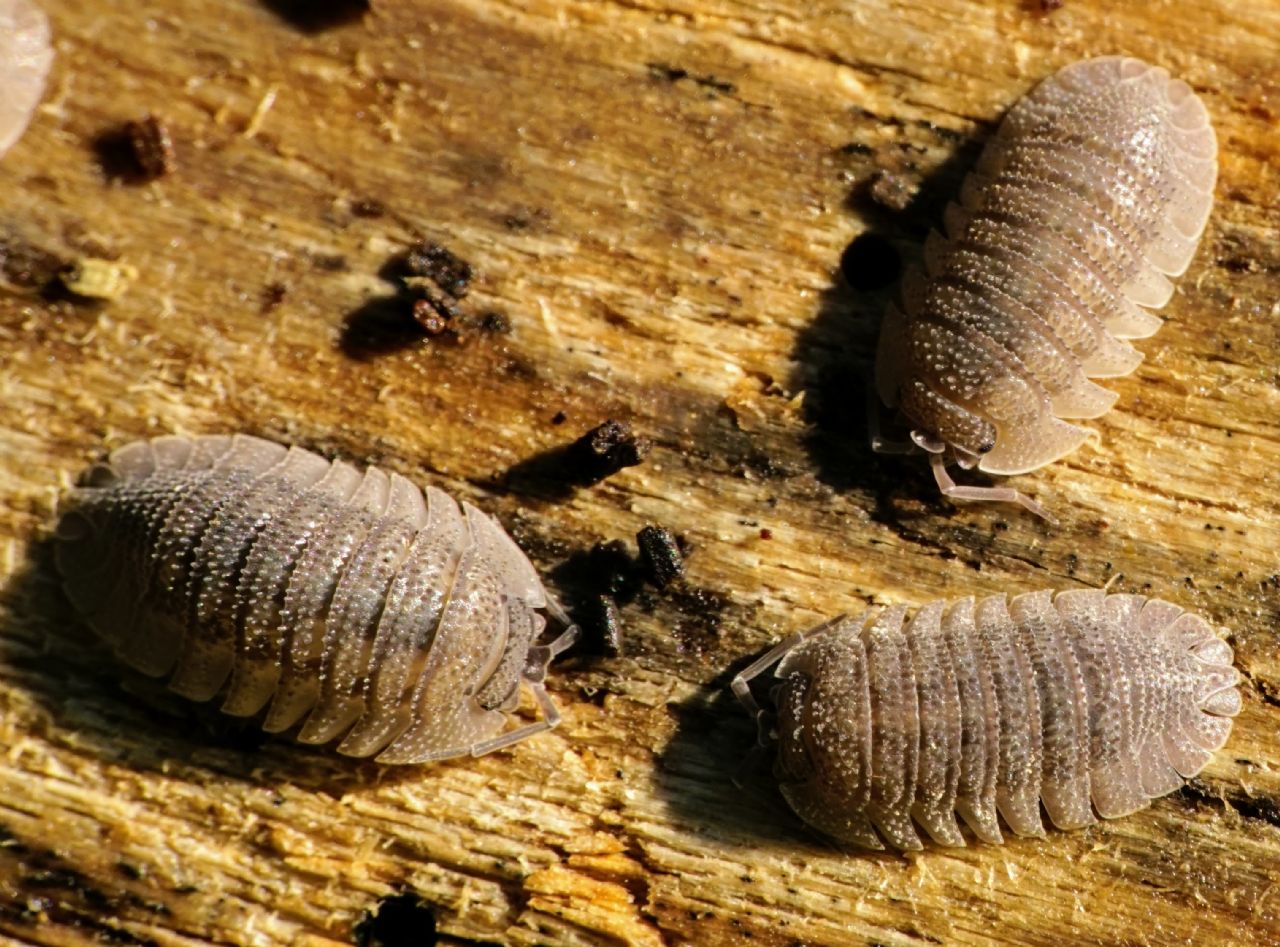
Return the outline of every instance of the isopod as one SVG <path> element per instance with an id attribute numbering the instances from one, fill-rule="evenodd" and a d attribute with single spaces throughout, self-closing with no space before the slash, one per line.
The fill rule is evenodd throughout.
<path id="1" fill-rule="evenodd" d="M 806 822 L 838 839 L 869 848 L 921 849 L 914 822 L 941 845 L 964 846 L 956 814 L 982 842 L 1002 842 L 998 814 L 1018 836 L 1044 836 L 1041 803 L 1055 827 L 1069 829 L 1129 813 L 1178 788 L 1224 745 L 1241 704 L 1231 648 L 1203 619 L 1161 600 L 1091 589 L 933 602 L 916 610 L 909 621 L 905 605 L 855 617 L 844 616 L 784 641 L 733 679 L 732 688 L 777 748 L 774 771 L 786 800 Z M 762 712 L 750 690 L 750 681 L 775 664 L 769 709 Z"/>
<path id="2" fill-rule="evenodd" d="M 73 606 L 126 664 L 152 677 L 168 677 L 169 689 L 198 702 L 222 695 L 221 711 L 240 717 L 265 712 L 260 725 L 268 732 L 283 732 L 302 722 L 295 739 L 315 745 L 342 737 L 337 752 L 399 765 L 490 752 L 556 726 L 560 717 L 542 682 L 551 660 L 577 637 L 572 625 L 550 644 L 535 644 L 547 622 L 540 611 L 568 626 L 566 615 L 546 592 L 531 564 L 499 524 L 474 507 L 428 485 L 424 492 L 400 475 L 325 459 L 307 450 L 240 434 L 142 440 L 120 448 L 90 473 L 59 519 L 55 560 Z M 503 731 L 524 681 L 543 712 L 541 720 Z"/>
<path id="3" fill-rule="evenodd" d="M 949 463 L 1003 476 L 1031 471 L 1074 451 L 1092 432 L 1070 421 L 1104 415 L 1118 396 L 1089 379 L 1123 376 L 1133 371 L 1143 356 L 1125 340 L 1151 336 L 1162 323 L 1150 310 L 1164 306 L 1174 290 L 1168 277 L 1185 272 L 1209 217 L 1216 175 L 1216 140 L 1206 109 L 1187 84 L 1134 58 L 1108 57 L 1075 63 L 1044 81 L 1010 110 L 946 215 L 946 238 L 933 232 L 925 245 L 925 272 L 904 279 L 901 304 L 889 306 L 882 327 L 875 366 L 878 397 L 910 431 L 910 442 L 899 447 L 927 451 L 941 491 L 950 497 L 1015 501 L 1044 516 L 1037 503 L 1009 487 L 957 486 L 945 470 Z"/>
<path id="4" fill-rule="evenodd" d="M 0 114 L 0 155 L 4 154 L 21 136 L 25 130 L 43 93 L 46 79 L 53 57 L 48 21 L 42 11 L 30 0 L 0 0 Z"/>

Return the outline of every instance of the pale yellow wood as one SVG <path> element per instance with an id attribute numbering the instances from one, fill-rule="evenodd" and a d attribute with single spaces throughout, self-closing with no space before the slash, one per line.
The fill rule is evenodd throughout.
<path id="1" fill-rule="evenodd" d="M 1071 1 L 1047 15 L 1020 0 L 887 2 L 375 0 L 369 14 L 310 33 L 251 0 L 48 2 L 58 49 L 48 97 L 26 136 L 0 163 L 0 540 L 0 934 L 17 943 L 346 944 L 360 915 L 396 889 L 417 893 L 450 938 L 507 944 L 1274 944 L 1280 937 L 1280 486 L 1278 118 L 1278 4 Z M 559 730 L 488 758 L 390 770 L 220 728 L 179 701 L 128 685 L 58 595 L 45 546 L 59 489 L 104 450 L 143 435 L 243 430 L 387 465 L 495 511 L 548 573 L 577 553 L 655 522 L 692 542 L 685 590 L 650 594 L 621 608 L 629 657 L 566 659 L 550 675 L 566 720 Z M 1169 598 L 1232 629 L 1246 702 L 1231 740 L 1194 786 L 1132 817 L 1044 840 L 895 857 L 840 852 L 807 832 L 761 777 L 744 792 L 729 782 L 754 740 L 753 726 L 722 694 L 730 672 L 777 639 L 842 610 L 963 593 L 1107 585 Z M 837 277 L 843 248 L 869 228 L 913 256 L 1001 111 L 1040 78 L 1078 57 L 1123 51 L 1167 66 L 1205 97 L 1222 145 L 1218 203 L 1203 244 L 1135 375 L 1110 383 L 1121 395 L 1092 442 L 1063 462 L 1013 481 L 1061 518 L 1054 529 L 1014 509 L 941 502 L 921 461 L 871 455 L 863 445 L 863 377 L 888 291 L 852 292 Z M 463 314 L 504 313 L 513 331 L 370 353 L 345 326 L 349 314 L 394 291 L 377 271 L 418 237 L 445 243 L 478 269 Z M 564 498 L 532 462 L 608 417 L 628 420 L 657 443 L 646 463 Z M 174 138 L 176 172 L 151 183 L 107 179 L 94 140 L 148 111 L 162 115 Z M 118 259 L 139 275 L 114 302 L 46 298 L 22 272 L 81 256 Z M 898 213 L 864 197 L 879 169 L 892 170 L 918 199 Z M 584 591 L 562 570 L 550 584 L 573 599 Z"/>

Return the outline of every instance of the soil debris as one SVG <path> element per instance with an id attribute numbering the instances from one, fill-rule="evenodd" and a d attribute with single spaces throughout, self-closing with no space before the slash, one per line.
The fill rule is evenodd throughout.
<path id="1" fill-rule="evenodd" d="M 405 257 L 406 285 L 416 288 L 419 284 L 418 280 L 425 279 L 433 283 L 444 293 L 458 301 L 466 297 L 473 274 L 472 266 L 446 248 L 431 242 L 423 242 L 411 248 Z"/>
<path id="2" fill-rule="evenodd" d="M 98 258 L 85 257 L 76 261 L 59 274 L 61 282 L 70 293 L 87 299 L 114 300 L 120 298 L 139 274 L 137 268 L 125 263 Z"/>
<path id="3" fill-rule="evenodd" d="M 668 528 L 650 525 L 643 528 L 637 533 L 637 540 L 641 561 L 644 565 L 653 584 L 660 589 L 664 589 L 674 581 L 684 576 L 683 554 L 676 536 Z"/>
<path id="4" fill-rule="evenodd" d="M 650 439 L 636 434 L 627 422 L 610 419 L 589 431 L 570 446 L 571 471 L 576 467 L 576 480 L 585 485 L 591 485 L 599 482 L 627 467 L 640 465 L 653 448 Z"/>
<path id="5" fill-rule="evenodd" d="M 133 158 L 144 179 L 155 179 L 174 172 L 176 168 L 174 148 L 167 125 L 155 114 L 148 114 L 143 119 L 129 122 L 124 126 L 124 133 L 129 143 Z"/>

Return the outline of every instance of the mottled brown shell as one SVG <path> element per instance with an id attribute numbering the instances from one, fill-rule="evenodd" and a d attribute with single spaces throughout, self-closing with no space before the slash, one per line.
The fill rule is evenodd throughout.
<path id="1" fill-rule="evenodd" d="M 302 724 L 296 739 L 317 745 L 343 736 L 337 751 L 389 763 L 410 763 L 487 752 L 554 726 L 559 717 L 541 682 L 548 664 L 575 636 L 572 628 L 550 645 L 534 645 L 545 624 L 540 609 L 563 621 L 528 560 L 498 524 L 475 508 L 428 486 L 425 493 L 400 475 L 323 459 L 312 452 L 243 435 L 145 440 L 120 448 L 77 490 L 58 524 L 56 562 L 73 605 L 127 664 L 151 676 L 168 677 L 171 690 L 197 701 L 221 695 L 223 712 L 243 717 L 265 711 L 261 726 L 271 733 Z M 543 720 L 503 732 L 523 681 L 530 686 L 542 709 Z"/>
<path id="2" fill-rule="evenodd" d="M 1163 601 L 1090 589 L 926 604 L 906 622 L 907 608 L 896 607 L 856 618 L 843 617 L 783 643 L 734 679 L 734 691 L 755 712 L 749 681 L 777 662 L 770 700 L 777 746 L 775 773 L 791 806 L 809 823 L 836 838 L 870 848 L 920 849 L 914 821 L 941 845 L 965 845 L 955 814 L 983 841 L 1002 842 L 997 813 L 1018 836 L 1042 836 L 1041 803 L 1056 827 L 1070 829 L 1132 812 L 1179 787 L 1224 745 L 1241 704 L 1231 649 L 1203 619 Z"/>
<path id="3" fill-rule="evenodd" d="M 0 157 L 22 136 L 42 96 L 53 55 L 47 19 L 37 5 L 29 0 L 0 0 Z"/>
<path id="4" fill-rule="evenodd" d="M 1102 416 L 1117 396 L 1089 380 L 1129 374 L 1143 356 L 1124 340 L 1152 335 L 1162 322 L 1147 310 L 1164 306 L 1173 291 L 1169 279 L 1187 268 L 1210 213 L 1216 174 L 1216 139 L 1205 108 L 1186 83 L 1170 79 L 1166 71 L 1131 58 L 1109 57 L 1075 63 L 1043 82 L 1010 110 L 946 217 L 946 238 L 934 233 L 925 247 L 925 276 L 905 280 L 902 307 L 892 306 L 883 321 L 875 380 L 881 400 L 907 423 L 918 446 L 993 474 L 1015 474 L 1038 468 L 1076 449 L 1090 432 L 1071 421 Z"/>

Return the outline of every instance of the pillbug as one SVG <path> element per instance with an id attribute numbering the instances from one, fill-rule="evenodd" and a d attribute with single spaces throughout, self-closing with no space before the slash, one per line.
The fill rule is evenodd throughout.
<path id="1" fill-rule="evenodd" d="M 4 153 L 22 136 L 43 94 L 46 79 L 53 57 L 48 21 L 42 11 L 29 0 L 0 0 L 0 90 L 0 156 Z"/>
<path id="2" fill-rule="evenodd" d="M 555 726 L 560 718 L 542 683 L 551 659 L 572 643 L 578 630 L 571 626 L 549 645 L 534 644 L 546 624 L 540 610 L 568 626 L 566 615 L 547 594 L 527 558 L 496 521 L 430 486 L 424 492 L 400 475 L 324 459 L 310 451 L 240 434 L 230 436 L 164 437 L 123 446 L 90 473 L 57 524 L 56 561 L 69 600 L 126 664 L 153 677 L 168 677 L 168 688 L 192 700 L 207 701 L 222 693 L 222 711 L 248 717 L 264 710 L 263 730 L 280 733 L 301 722 L 297 740 L 318 745 L 342 737 L 337 752 L 387 763 L 413 763 L 496 750 Z M 542 720 L 502 732 L 524 681 L 542 710 Z"/>
<path id="3" fill-rule="evenodd" d="M 951 463 L 1000 475 L 1023 473 L 1050 463 L 1077 448 L 1091 432 L 1070 421 L 1101 416 L 1117 396 L 1089 379 L 1128 375 L 1143 358 L 1125 339 L 1149 337 L 1162 323 L 1150 310 L 1165 305 L 1174 289 L 1168 278 L 1186 271 L 1214 202 L 1217 142 L 1206 110 L 1187 84 L 1134 58 L 1109 57 L 1074 63 L 1043 82 L 1011 108 L 946 214 L 946 237 L 932 232 L 925 246 L 925 272 L 904 279 L 901 304 L 888 307 L 875 359 L 878 398 L 910 429 L 910 443 L 893 447 L 872 436 L 877 449 L 925 450 L 942 492 L 951 497 L 1014 501 L 1047 518 L 1041 506 L 1009 487 L 956 486 L 944 469 Z"/>
<path id="4" fill-rule="evenodd" d="M 844 616 L 786 640 L 734 678 L 732 689 L 776 745 L 775 774 L 790 805 L 805 821 L 833 837 L 868 848 L 921 849 L 913 821 L 942 845 L 964 846 L 956 814 L 982 842 L 1002 842 L 997 815 L 1019 836 L 1044 836 L 1040 803 L 1056 827 L 1070 829 L 1126 814 L 1178 788 L 1224 745 L 1241 704 L 1231 648 L 1203 619 L 1164 601 L 1091 589 L 931 602 L 909 618 L 903 605 L 855 618 Z M 768 711 L 762 711 L 750 691 L 750 681 L 775 664 Z"/>

